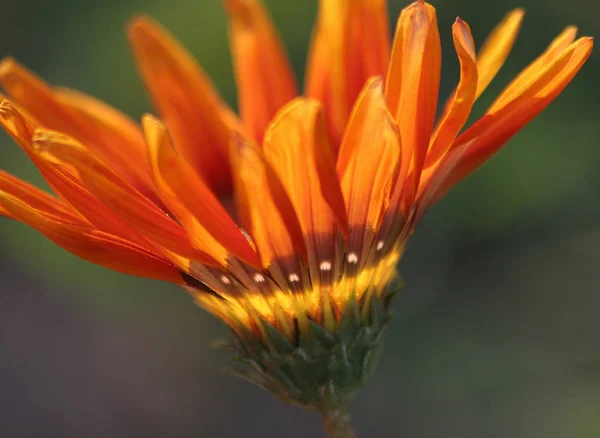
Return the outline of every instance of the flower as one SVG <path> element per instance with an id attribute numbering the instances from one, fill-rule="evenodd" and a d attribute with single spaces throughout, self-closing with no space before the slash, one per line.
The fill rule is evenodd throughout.
<path id="1" fill-rule="evenodd" d="M 25 223 L 69 251 L 89 261 L 125 273 L 176 283 L 186 288 L 198 303 L 232 327 L 240 357 L 259 371 L 245 376 L 287 400 L 322 409 L 347 402 L 373 369 L 387 319 L 396 266 L 411 235 L 429 207 L 484 162 L 543 109 L 565 88 L 591 54 L 592 38 L 575 39 L 576 29 L 568 26 L 541 55 L 513 80 L 480 119 L 462 131 L 474 103 L 498 72 L 513 45 L 524 14 L 520 8 L 509 13 L 493 31 L 477 54 L 468 24 L 458 18 L 451 29 L 460 66 L 460 81 L 436 119 L 442 54 L 434 7 L 420 0 L 403 9 L 390 45 L 386 0 L 321 1 L 306 72 L 305 97 L 298 97 L 296 82 L 275 29 L 259 0 L 225 0 L 239 99 L 240 118 L 223 102 L 196 61 L 163 29 L 148 17 L 137 17 L 127 31 L 144 82 L 160 117 L 144 116 L 141 127 L 116 110 L 84 94 L 46 84 L 12 59 L 1 62 L 0 81 L 9 97 L 0 107 L 0 123 L 31 158 L 58 197 L 47 194 L 5 172 L 0 172 L 0 214 Z M 232 215 L 220 201 L 233 189 L 236 211 Z"/>

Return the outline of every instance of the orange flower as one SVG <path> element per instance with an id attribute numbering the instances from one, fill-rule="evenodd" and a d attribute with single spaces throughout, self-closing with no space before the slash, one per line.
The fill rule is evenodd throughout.
<path id="1" fill-rule="evenodd" d="M 293 343 L 315 323 L 334 333 L 349 303 L 356 303 L 362 319 L 369 319 L 372 297 L 386 297 L 406 242 L 430 205 L 477 168 L 550 103 L 574 77 L 592 51 L 592 38 L 575 39 L 576 28 L 567 28 L 543 54 L 518 75 L 477 122 L 463 130 L 472 107 L 506 60 L 523 18 L 523 10 L 514 10 L 497 26 L 477 54 L 468 24 L 458 18 L 451 29 L 460 68 L 460 81 L 436 119 L 441 65 L 440 42 L 434 7 L 420 0 L 410 5 L 400 15 L 392 45 L 389 38 L 386 0 L 322 0 L 309 57 L 304 97 L 299 98 L 295 80 L 275 28 L 259 0 L 226 0 L 241 120 L 224 103 L 199 65 L 164 29 L 147 17 L 136 18 L 127 31 L 141 73 L 160 118 L 144 115 L 142 127 L 114 109 L 84 94 L 48 85 L 10 58 L 2 62 L 0 80 L 9 97 L 0 105 L 0 123 L 29 156 L 57 195 L 49 195 L 6 173 L 0 171 L 0 214 L 30 225 L 67 250 L 87 260 L 124 273 L 173 282 L 184 286 L 201 305 L 230 325 L 240 337 L 266 337 L 264 321 Z M 218 198 L 233 187 L 237 212 L 232 216 Z"/>

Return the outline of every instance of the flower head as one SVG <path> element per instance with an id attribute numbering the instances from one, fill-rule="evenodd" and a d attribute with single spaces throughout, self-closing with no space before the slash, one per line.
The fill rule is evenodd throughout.
<path id="1" fill-rule="evenodd" d="M 129 25 L 128 34 L 138 66 L 159 117 L 145 115 L 140 126 L 109 106 L 81 93 L 48 85 L 13 60 L 2 61 L 0 81 L 9 96 L 0 107 L 0 123 L 29 156 L 58 196 L 49 195 L 6 173 L 0 172 L 0 214 L 30 225 L 67 250 L 87 260 L 121 272 L 172 282 L 184 286 L 200 305 L 223 320 L 235 331 L 242 356 L 263 372 L 251 378 L 287 399 L 314 406 L 346 400 L 368 374 L 386 319 L 395 269 L 407 242 L 429 206 L 477 168 L 550 103 L 574 77 L 592 51 L 591 38 L 575 39 L 576 30 L 569 26 L 544 53 L 515 78 L 480 119 L 463 130 L 473 104 L 498 72 L 514 43 L 524 11 L 511 11 L 477 52 L 468 24 L 457 18 L 451 31 L 460 67 L 460 81 L 436 118 L 441 67 L 441 48 L 434 7 L 420 0 L 402 10 L 391 45 L 385 0 L 321 1 L 307 68 L 304 97 L 299 97 L 296 82 L 274 27 L 259 0 L 225 0 L 239 99 L 240 118 L 226 106 L 198 64 L 164 29 L 147 17 L 139 17 Z M 233 189 L 236 213 L 230 213 L 220 200 Z"/>

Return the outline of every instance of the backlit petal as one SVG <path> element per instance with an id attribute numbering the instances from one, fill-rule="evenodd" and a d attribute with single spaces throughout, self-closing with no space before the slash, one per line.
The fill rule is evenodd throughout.
<path id="1" fill-rule="evenodd" d="M 437 162 L 449 148 L 468 118 L 476 96 L 478 77 L 477 64 L 476 66 L 474 43 L 468 25 L 458 18 L 453 27 L 453 37 L 456 50 L 460 63 L 460 80 L 456 90 L 451 97 L 437 126 L 432 137 L 427 155 L 425 168 Z"/>
<path id="2" fill-rule="evenodd" d="M 278 273 L 277 281 L 286 285 L 288 275 L 294 274 L 301 277 L 298 255 L 306 256 L 306 249 L 303 239 L 300 225 L 296 216 L 292 205 L 277 177 L 267 163 L 258 147 L 239 139 L 235 139 L 232 144 L 232 166 L 234 177 L 234 185 L 241 223 L 253 239 L 259 253 L 263 267 Z"/>
<path id="3" fill-rule="evenodd" d="M 315 273 L 320 272 L 317 265 L 325 261 L 333 266 L 338 236 L 337 230 L 341 229 L 347 235 L 348 229 L 345 205 L 336 172 L 335 163 L 329 143 L 326 125 L 322 108 L 319 102 L 302 98 L 298 98 L 285 107 L 279 114 L 267 130 L 264 141 L 264 151 L 265 157 L 282 183 L 293 205 L 302 229 L 309 254 L 311 269 Z M 326 273 L 333 274 L 333 268 Z"/>
<path id="4" fill-rule="evenodd" d="M 389 108 L 398 125 L 402 142 L 402 166 L 399 181 L 405 181 L 403 192 L 403 204 L 410 205 L 415 196 L 433 128 L 437 104 L 441 66 L 441 50 L 435 10 L 432 6 L 422 1 L 417 1 L 403 10 L 398 21 L 386 83 L 386 95 Z"/>
<path id="5" fill-rule="evenodd" d="M 16 177 L 4 171 L 0 170 L 0 191 L 17 198 L 34 209 L 39 210 L 58 217 L 68 218 L 72 221 L 85 221 L 82 217 L 61 200 Z"/>
<path id="6" fill-rule="evenodd" d="M 386 0 L 320 0 L 318 16 L 311 44 L 306 75 L 305 94 L 324 103 L 332 146 L 337 151 L 345 125 L 351 109 L 362 88 L 369 77 L 379 75 L 383 76 L 387 70 L 390 53 L 390 41 Z"/>
<path id="7" fill-rule="evenodd" d="M 401 148 L 398 131 L 388 111 L 383 92 L 383 84 L 381 78 L 375 78 L 368 81 L 355 106 L 343 138 L 337 165 L 337 170 L 348 214 L 350 233 L 348 248 L 350 254 L 354 253 L 357 265 L 364 263 L 367 253 L 371 248 L 374 237 L 380 227 L 400 165 Z"/>
<path id="8" fill-rule="evenodd" d="M 435 200 L 440 199 L 452 186 L 479 167 L 517 132 L 543 110 L 557 97 L 573 78 L 588 58 L 593 46 L 592 38 L 582 38 L 569 46 L 561 55 L 557 57 L 539 72 L 537 76 L 521 89 L 519 94 L 515 96 L 498 111 L 488 113 L 458 138 L 454 147 L 460 147 L 466 143 L 469 144 L 468 148 L 457 167 L 453 171 L 439 190 Z"/>
<path id="9" fill-rule="evenodd" d="M 143 239 L 135 231 L 128 226 L 77 181 L 74 169 L 68 166 L 49 162 L 41 157 L 34 148 L 32 139 L 36 128 L 31 121 L 27 119 L 8 101 L 4 101 L 0 106 L 0 124 L 15 140 L 29 157 L 40 171 L 42 175 L 56 193 L 96 227 L 101 230 L 142 245 Z"/>
<path id="10" fill-rule="evenodd" d="M 230 41 L 238 92 L 238 101 L 240 114 L 252 137 L 256 141 L 261 142 L 267 125 L 279 109 L 298 94 L 292 70 L 277 32 L 267 13 L 261 0 L 223 0 L 229 17 Z"/>
<path id="11" fill-rule="evenodd" d="M 107 233 L 99 231 L 92 226 L 83 222 L 73 222 L 71 217 L 55 216 L 32 206 L 19 197 L 0 190 L 0 205 L 5 209 L 16 219 L 34 228 L 51 240 L 68 251 L 88 261 L 122 273 L 182 284 L 186 284 L 180 271 L 167 260 L 136 244 Z"/>
<path id="12" fill-rule="evenodd" d="M 225 106 L 206 74 L 188 52 L 163 28 L 148 17 L 139 17 L 130 24 L 128 33 L 130 42 L 139 68 L 153 103 L 166 123 L 176 148 L 213 190 L 219 193 L 227 193 L 231 186 L 228 150 L 232 130 L 237 130 L 240 124 L 229 108 Z"/>
<path id="13" fill-rule="evenodd" d="M 513 46 L 521 26 L 525 12 L 523 9 L 517 8 L 508 13 L 504 18 L 493 30 L 483 44 L 477 56 L 477 63 L 479 74 L 477 97 L 479 97 L 496 75 L 504 63 L 510 52 Z"/>
<path id="14" fill-rule="evenodd" d="M 177 153 L 172 146 L 166 127 L 156 119 L 150 116 L 145 116 L 143 121 L 148 143 L 150 160 L 157 187 L 166 204 L 174 207 L 174 212 L 183 224 L 188 227 L 188 233 L 192 236 L 198 236 L 199 227 L 203 229 L 203 235 L 210 234 L 209 240 L 198 244 L 196 237 L 192 237 L 197 246 L 209 252 L 214 252 L 223 263 L 228 251 L 252 265 L 259 266 L 259 261 L 256 254 L 244 236 L 212 192 L 193 170 Z M 214 240 L 216 245 L 208 245 L 208 242 Z M 213 246 L 210 251 L 206 246 Z"/>
<path id="15" fill-rule="evenodd" d="M 193 258 L 204 263 L 209 263 L 213 261 L 201 253 L 194 251 L 184 230 L 180 226 L 140 193 L 126 183 L 76 141 L 63 134 L 46 130 L 37 130 L 33 138 L 35 148 L 41 156 L 51 162 L 66 163 L 73 167 L 81 184 L 95 196 L 104 205 L 111 209 L 117 216 L 151 242 L 172 252 Z"/>
<path id="16" fill-rule="evenodd" d="M 577 27 L 570 26 L 565 29 L 548 47 L 541 56 L 540 56 L 524 69 L 517 77 L 513 79 L 509 85 L 500 95 L 488 110 L 488 112 L 495 112 L 519 94 L 520 94 L 522 89 L 538 76 L 541 70 L 562 54 L 574 41 L 577 33 Z"/>
<path id="17" fill-rule="evenodd" d="M 0 69 L 0 82 L 13 100 L 27 111 L 40 126 L 63 132 L 84 143 L 96 155 L 124 179 L 142 192 L 152 195 L 153 190 L 145 157 L 144 151 L 138 141 L 132 141 L 127 137 L 122 137 L 120 131 L 124 117 L 119 117 L 120 113 L 104 104 L 96 103 L 89 106 L 89 113 L 94 112 L 101 105 L 104 114 L 111 114 L 112 122 L 117 124 L 111 127 L 104 126 L 103 123 L 69 104 L 58 94 L 44 82 L 15 61 L 9 58 L 1 62 Z"/>
<path id="18" fill-rule="evenodd" d="M 108 143 L 131 154 L 128 169 L 138 179 L 145 184 L 133 186 L 154 202 L 161 203 L 155 191 L 150 169 L 147 159 L 147 152 L 142 131 L 139 125 L 126 115 L 102 101 L 78 91 L 62 87 L 54 87 L 54 93 L 60 102 L 71 109 L 89 118 Z M 78 140 L 86 145 L 95 140 L 88 138 L 82 138 Z"/>

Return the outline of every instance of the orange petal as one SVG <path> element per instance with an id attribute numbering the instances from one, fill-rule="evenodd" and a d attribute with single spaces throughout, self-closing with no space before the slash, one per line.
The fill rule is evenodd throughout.
<path id="1" fill-rule="evenodd" d="M 185 284 L 184 278 L 179 270 L 166 260 L 146 249 L 133 243 L 110 234 L 98 230 L 82 221 L 73 221 L 73 217 L 60 215 L 55 216 L 56 211 L 47 211 L 31 205 L 17 195 L 0 190 L 0 205 L 5 209 L 16 219 L 34 228 L 51 240 L 68 251 L 88 261 L 122 273 L 172 282 L 180 284 Z"/>
<path id="2" fill-rule="evenodd" d="M 402 141 L 402 166 L 399 181 L 404 181 L 405 175 L 409 175 L 403 195 L 405 205 L 410 205 L 416 193 L 432 132 L 436 112 L 441 66 L 441 50 L 435 10 L 430 4 L 418 0 L 403 10 L 398 21 L 386 83 L 386 94 L 388 105 L 398 124 Z"/>
<path id="3" fill-rule="evenodd" d="M 302 257 L 306 257 L 306 249 L 303 239 L 300 225 L 296 216 L 292 205 L 276 175 L 269 167 L 257 146 L 247 143 L 240 139 L 235 139 L 232 144 L 232 166 L 234 178 L 234 185 L 241 223 L 253 239 L 259 253 L 263 267 L 270 269 L 274 272 L 280 267 L 280 282 L 287 283 L 287 276 L 293 274 L 300 275 L 297 254 L 300 253 Z"/>
<path id="4" fill-rule="evenodd" d="M 496 112 L 487 114 L 457 139 L 455 148 L 469 143 L 468 149 L 457 166 L 447 179 L 436 195 L 436 200 L 441 198 L 449 189 L 480 166 L 517 132 L 543 110 L 557 97 L 573 78 L 583 65 L 591 53 L 594 41 L 590 38 L 582 38 L 572 44 L 559 56 L 538 72 L 536 77 L 520 90 L 520 93 Z"/>
<path id="5" fill-rule="evenodd" d="M 454 43 L 460 63 L 460 79 L 456 90 L 450 99 L 432 137 L 427 155 L 425 167 L 429 167 L 436 162 L 449 148 L 468 118 L 476 95 L 478 80 L 478 75 L 473 38 L 467 23 L 458 18 L 452 27 Z"/>
<path id="6" fill-rule="evenodd" d="M 0 207 L 0 217 L 5 217 L 10 219 L 14 219 L 14 217 L 6 210 L 2 207 Z"/>
<path id="7" fill-rule="evenodd" d="M 40 126 L 64 132 L 83 143 L 125 180 L 145 193 L 152 194 L 153 190 L 142 144 L 126 135 L 130 128 L 122 115 L 107 105 L 90 98 L 86 99 L 87 114 L 77 107 L 81 102 L 74 105 L 68 102 L 39 78 L 11 58 L 3 60 L 0 66 L 0 82 L 11 97 L 32 116 Z M 97 117 L 90 117 L 90 113 L 96 113 Z M 103 120 L 105 116 L 109 118 L 110 122 Z M 97 113 L 101 110 L 102 116 Z"/>
<path id="8" fill-rule="evenodd" d="M 138 234 L 128 227 L 115 215 L 107 207 L 103 205 L 77 181 L 72 169 L 48 162 L 40 157 L 33 147 L 32 140 L 36 127 L 21 114 L 17 110 L 10 102 L 4 101 L 0 106 L 0 124 L 15 140 L 22 148 L 34 163 L 54 191 L 71 205 L 83 216 L 98 228 L 126 239 L 140 243 Z"/>
<path id="9" fill-rule="evenodd" d="M 495 101 L 487 112 L 495 112 L 511 100 L 516 97 L 527 84 L 534 80 L 541 70 L 562 54 L 574 41 L 577 33 L 577 27 L 570 26 L 565 29 L 548 47 L 545 52 L 522 71 L 508 86 Z"/>
<path id="10" fill-rule="evenodd" d="M 348 227 L 344 200 L 337 177 L 335 165 L 328 139 L 327 129 L 321 104 L 317 101 L 297 98 L 281 110 L 266 132 L 263 146 L 265 157 L 279 178 L 293 205 L 304 235 L 310 261 L 315 273 L 320 271 L 315 267 L 324 260 L 333 263 L 337 242 L 337 234 L 338 226 L 347 237 Z"/>
<path id="11" fill-rule="evenodd" d="M 401 149 L 398 131 L 388 111 L 383 91 L 383 84 L 381 78 L 375 78 L 368 81 L 355 106 L 343 138 L 337 165 L 337 170 L 348 214 L 350 233 L 348 251 L 356 256 L 361 263 L 365 261 L 366 252 L 370 250 L 374 237 L 380 226 L 387 207 L 400 164 Z"/>
<path id="12" fill-rule="evenodd" d="M 519 31 L 525 12 L 523 9 L 518 8 L 509 12 L 504 18 L 492 31 L 483 44 L 477 56 L 477 65 L 479 73 L 478 86 L 476 98 L 480 96 L 499 71 L 509 54 L 513 46 Z"/>
<path id="13" fill-rule="evenodd" d="M 128 31 L 129 39 L 139 68 L 154 105 L 166 123 L 176 148 L 213 190 L 219 193 L 228 193 L 231 186 L 228 150 L 232 130 L 238 130 L 240 124 L 229 108 L 224 104 L 205 73 L 189 53 L 164 29 L 150 18 L 141 16 L 134 20 L 130 25 Z"/>
<path id="14" fill-rule="evenodd" d="M 204 235 L 210 235 L 210 241 L 217 241 L 217 249 L 207 250 L 216 254 L 220 254 L 219 259 L 224 262 L 227 251 L 254 266 L 261 266 L 256 254 L 237 226 L 211 191 L 186 162 L 175 151 L 170 141 L 166 127 L 156 119 L 151 116 L 144 116 L 143 123 L 148 143 L 150 160 L 152 166 L 157 187 L 166 204 L 174 207 L 174 211 L 183 224 L 193 227 L 187 231 L 197 237 L 197 231 L 201 226 Z M 208 240 L 197 245 L 202 248 L 208 245 Z"/>
<path id="15" fill-rule="evenodd" d="M 55 216 L 68 218 L 72 221 L 83 221 L 83 218 L 61 200 L 14 176 L 4 171 L 0 170 L 0 191 L 4 192 L 19 199 L 33 208 L 51 214 Z M 8 214 L 7 210 L 3 211 Z"/>
<path id="16" fill-rule="evenodd" d="M 129 117 L 111 106 L 93 97 L 72 89 L 61 87 L 55 87 L 54 93 L 59 101 L 64 105 L 88 118 L 102 135 L 106 142 L 115 145 L 119 145 L 120 149 L 130 154 L 129 161 L 129 172 L 135 175 L 136 180 L 143 181 L 143 185 L 133 184 L 135 188 L 139 190 L 154 202 L 161 203 L 154 188 L 151 172 L 147 160 L 147 153 L 143 135 L 140 126 Z M 84 144 L 89 144 L 93 139 L 78 139 Z"/>
<path id="17" fill-rule="evenodd" d="M 228 13 L 231 50 L 238 89 L 238 103 L 241 116 L 252 138 L 261 143 L 265 129 L 278 110 L 298 94 L 292 70 L 277 32 L 260 0 L 223 0 Z"/>
<path id="18" fill-rule="evenodd" d="M 65 163 L 73 166 L 82 185 L 121 219 L 147 239 L 157 245 L 175 253 L 191 257 L 203 263 L 211 263 L 212 259 L 208 258 L 192 249 L 185 231 L 180 226 L 140 193 L 123 181 L 99 160 L 88 152 L 80 143 L 63 134 L 52 131 L 38 129 L 33 136 L 34 146 L 40 155 L 50 162 Z"/>
<path id="19" fill-rule="evenodd" d="M 390 57 L 390 43 L 386 0 L 320 0 L 317 22 L 312 39 L 308 61 L 305 91 L 307 96 L 314 98 L 324 103 L 332 147 L 338 151 L 344 127 L 355 100 L 369 77 L 385 74 Z"/>

